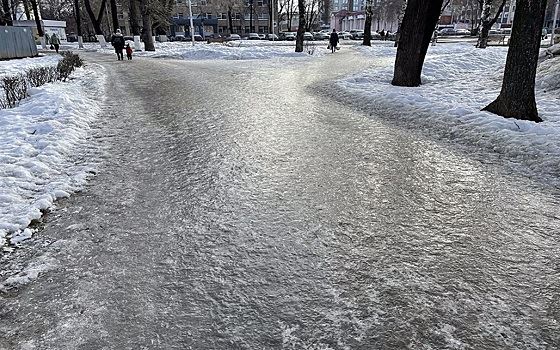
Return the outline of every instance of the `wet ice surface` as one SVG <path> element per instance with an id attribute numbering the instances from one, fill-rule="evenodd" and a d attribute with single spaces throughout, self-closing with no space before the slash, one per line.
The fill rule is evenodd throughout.
<path id="1" fill-rule="evenodd" d="M 187 62 L 136 60 L 125 66 L 96 55 L 108 68 L 114 114 L 108 113 L 107 143 L 112 155 L 84 193 L 64 202 L 35 240 L 38 265 L 43 261 L 51 268 L 26 286 L 6 291 L 0 300 L 0 344 L 10 349 L 386 349 L 551 349 L 560 346 L 558 265 L 560 221 L 558 189 L 507 172 L 498 156 L 488 156 L 485 165 L 460 149 L 429 139 L 419 133 L 367 115 L 329 98 L 331 78 L 365 66 L 350 54 L 336 54 L 314 62 L 290 61 L 284 64 L 260 62 Z"/>

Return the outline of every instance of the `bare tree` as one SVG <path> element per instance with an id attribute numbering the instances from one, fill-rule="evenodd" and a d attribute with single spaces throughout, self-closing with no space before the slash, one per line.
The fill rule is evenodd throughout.
<path id="1" fill-rule="evenodd" d="M 431 40 L 432 34 L 438 21 L 443 0 L 409 0 L 406 9 L 400 31 L 400 39 L 397 51 L 394 74 L 392 84 L 399 86 L 417 86 L 421 84 L 421 73 L 426 53 Z"/>
<path id="2" fill-rule="evenodd" d="M 145 48 L 145 51 L 155 51 L 155 47 L 152 34 L 152 21 L 150 11 L 149 0 L 140 0 L 140 9 L 142 17 L 142 24 L 143 22 L 142 32 L 143 40 Z"/>
<path id="3" fill-rule="evenodd" d="M 505 4 L 507 0 L 501 0 L 499 5 L 493 17 L 491 15 L 492 9 L 494 4 L 494 0 L 484 0 L 482 15 L 480 20 L 478 34 L 479 34 L 477 43 L 476 47 L 481 48 L 486 48 L 487 46 L 489 32 L 490 28 L 494 25 L 504 8 Z"/>
<path id="4" fill-rule="evenodd" d="M 117 29 L 119 29 L 119 24 L 117 10 L 117 5 L 116 0 L 109 0 L 111 12 L 112 27 L 113 32 L 116 32 Z"/>
<path id="5" fill-rule="evenodd" d="M 305 29 L 305 15 L 306 9 L 305 0 L 298 0 L 298 7 L 299 21 L 296 39 L 296 43 L 295 52 L 303 52 L 303 43 L 304 39 L 303 37 Z"/>
<path id="6" fill-rule="evenodd" d="M 138 0 L 129 0 L 129 4 L 128 2 L 129 8 L 129 22 L 131 30 L 133 36 L 138 36 L 141 34 L 140 27 L 138 23 L 139 17 Z"/>
<path id="7" fill-rule="evenodd" d="M 513 23 L 512 31 L 504 73 L 504 77 L 500 94 L 495 100 L 483 109 L 492 113 L 508 118 L 513 118 L 538 122 L 542 121 L 538 114 L 535 98 L 535 78 L 541 38 L 541 32 L 547 0 L 517 0 L 515 16 Z"/>
<path id="8" fill-rule="evenodd" d="M 2 0 L 2 4 L 3 16 L 4 25 L 11 26 L 13 26 L 13 21 L 11 13 L 11 8 L 9 0 Z"/>
<path id="9" fill-rule="evenodd" d="M 84 4 L 92 25 L 93 25 L 94 30 L 96 35 L 104 35 L 101 24 L 105 11 L 106 4 L 106 0 L 101 0 L 97 17 L 94 13 L 90 0 L 84 0 Z M 37 0 L 33 0 L 31 1 L 35 1 Z"/>
<path id="10" fill-rule="evenodd" d="M 371 28 L 373 16 L 373 0 L 366 0 L 366 8 L 365 10 L 366 14 L 364 30 L 364 36 L 363 40 L 362 45 L 369 46 L 371 46 Z"/>

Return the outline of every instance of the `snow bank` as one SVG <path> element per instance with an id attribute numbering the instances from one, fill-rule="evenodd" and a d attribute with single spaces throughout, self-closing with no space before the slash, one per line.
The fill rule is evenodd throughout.
<path id="1" fill-rule="evenodd" d="M 10 234 L 12 243 L 16 243 L 31 236 L 32 231 L 27 228 L 31 221 L 41 217 L 42 211 L 52 206 L 55 199 L 68 196 L 83 186 L 93 166 L 90 157 L 93 147 L 90 143 L 90 127 L 100 110 L 99 96 L 103 95 L 104 77 L 102 68 L 96 66 L 95 69 L 79 68 L 73 73 L 71 82 L 49 84 L 29 90 L 30 97 L 22 101 L 17 108 L 0 110 L 0 246 L 4 246 L 6 236 Z"/>
<path id="2" fill-rule="evenodd" d="M 474 48 L 471 44 L 457 43 L 431 46 L 427 54 L 422 77 L 423 85 L 416 88 L 395 87 L 390 84 L 393 74 L 393 65 L 396 49 L 389 46 L 360 47 L 355 49 L 374 61 L 385 60 L 386 64 L 379 65 L 353 77 L 346 78 L 337 82 L 337 86 L 353 97 L 361 96 L 370 109 L 382 109 L 400 119 L 431 130 L 448 139 L 459 140 L 506 155 L 516 162 L 526 165 L 534 174 L 558 176 L 560 172 L 560 100 L 556 89 L 560 88 L 560 59 L 544 61 L 538 69 L 537 82 L 537 102 L 543 123 L 536 123 L 503 118 L 480 110 L 496 98 L 500 91 L 507 48 L 494 47 L 483 50 Z"/>
<path id="3" fill-rule="evenodd" d="M 32 58 L 14 59 L 12 60 L 0 61 L 0 77 L 5 76 L 10 76 L 25 72 L 27 70 L 33 68 L 48 66 L 56 66 L 61 59 L 62 59 L 62 55 L 48 55 Z"/>
<path id="4" fill-rule="evenodd" d="M 137 57 L 168 58 L 190 60 L 243 60 L 287 58 L 305 58 L 321 56 L 325 54 L 326 50 L 326 44 L 317 46 L 309 45 L 303 53 L 294 53 L 295 45 L 291 42 L 289 46 L 283 45 L 274 45 L 265 41 L 260 42 L 256 41 L 235 41 L 230 42 L 225 45 L 217 43 L 209 44 L 202 42 L 197 42 L 194 46 L 188 42 L 174 42 L 156 43 L 156 51 L 152 52 L 146 51 L 136 51 L 133 55 Z M 115 55 L 114 50 L 109 46 L 103 49 L 97 44 L 89 44 L 84 47 L 88 51 L 95 51 Z M 69 49 L 77 49 L 77 46 L 68 46 Z M 305 51 L 313 51 L 312 56 Z"/>

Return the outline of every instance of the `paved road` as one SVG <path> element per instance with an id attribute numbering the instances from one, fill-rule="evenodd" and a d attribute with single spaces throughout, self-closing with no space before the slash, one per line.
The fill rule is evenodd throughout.
<path id="1" fill-rule="evenodd" d="M 558 190 L 508 172 L 500 162 L 479 162 L 462 149 L 427 138 L 419 132 L 360 111 L 348 104 L 334 103 L 332 78 L 355 71 L 365 65 L 350 53 L 339 53 L 312 62 L 190 62 L 137 59 L 131 62 L 117 62 L 106 56 L 88 56 L 105 66 L 110 77 L 108 107 L 101 119 L 100 142 L 108 154 L 95 178 L 81 194 L 59 204 L 29 248 L 14 255 L 34 254 L 31 265 L 51 267 L 23 288 L 5 291 L 0 298 L 0 349 L 557 349 L 560 345 L 560 310 L 559 285 L 560 227 Z"/>

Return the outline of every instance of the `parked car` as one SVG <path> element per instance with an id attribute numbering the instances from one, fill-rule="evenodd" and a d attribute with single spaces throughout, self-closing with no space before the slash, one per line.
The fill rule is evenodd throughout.
<path id="1" fill-rule="evenodd" d="M 313 38 L 313 35 L 309 32 L 304 32 L 303 37 L 304 40 L 311 40 L 312 42 Z"/>
<path id="2" fill-rule="evenodd" d="M 230 34 L 227 38 L 226 36 L 226 41 L 230 41 L 241 40 L 241 37 L 237 34 Z"/>
<path id="3" fill-rule="evenodd" d="M 266 34 L 258 34 L 259 38 L 262 40 L 266 40 Z"/>
<path id="4" fill-rule="evenodd" d="M 295 32 L 286 32 L 284 36 L 284 40 L 290 40 L 288 41 L 296 40 L 296 37 L 297 33 Z"/>
<path id="5" fill-rule="evenodd" d="M 330 38 L 330 34 L 328 32 L 326 33 L 322 31 L 320 32 L 315 32 L 313 36 L 314 40 L 328 40 Z"/>
<path id="6" fill-rule="evenodd" d="M 351 39 L 356 40 L 363 39 L 364 31 L 362 30 L 352 30 L 350 31 L 351 37 Z"/>
<path id="7" fill-rule="evenodd" d="M 279 38 L 278 35 L 274 34 L 267 34 L 265 38 L 266 39 L 271 41 L 275 41 L 280 39 Z"/>
<path id="8" fill-rule="evenodd" d="M 338 32 L 339 39 L 342 39 L 347 40 L 352 38 L 350 37 L 352 37 L 350 33 L 345 31 L 340 31 L 342 32 Z"/>
<path id="9" fill-rule="evenodd" d="M 467 29 L 457 29 L 456 31 L 456 35 L 466 36 L 471 35 L 471 31 Z"/>
<path id="10" fill-rule="evenodd" d="M 260 40 L 259 34 L 257 33 L 249 33 L 247 36 L 247 40 Z"/>
<path id="11" fill-rule="evenodd" d="M 170 39 L 172 40 L 170 41 L 187 41 L 187 38 L 183 35 L 176 35 Z"/>
<path id="12" fill-rule="evenodd" d="M 438 33 L 438 35 L 443 36 L 448 36 L 457 35 L 457 31 L 453 28 L 442 28 Z"/>

